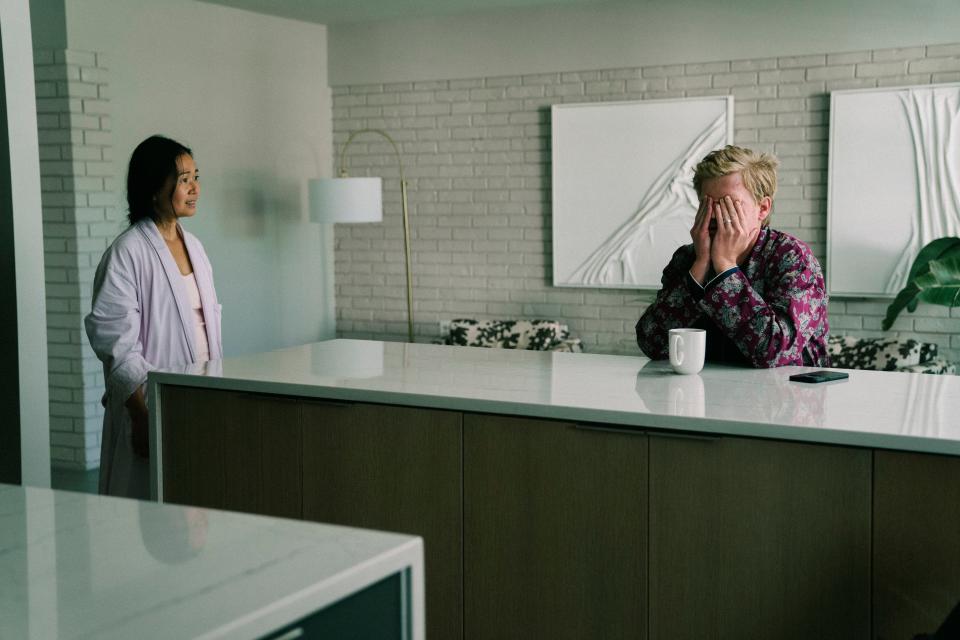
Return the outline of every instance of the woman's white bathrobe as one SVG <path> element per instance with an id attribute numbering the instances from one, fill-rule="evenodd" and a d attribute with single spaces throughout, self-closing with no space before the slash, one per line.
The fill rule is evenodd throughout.
<path id="1" fill-rule="evenodd" d="M 102 257 L 94 281 L 92 311 L 84 320 L 91 347 L 103 364 L 106 390 L 101 452 L 100 493 L 139 498 L 149 498 L 149 462 L 133 453 L 131 441 L 131 422 L 124 402 L 146 381 L 148 370 L 194 363 L 198 357 L 193 316 L 184 279 L 154 222 L 147 217 L 134 224 L 118 236 Z M 180 228 L 192 264 L 200 294 L 211 360 L 222 358 L 221 325 L 221 306 L 217 300 L 210 263 L 199 240 Z"/>

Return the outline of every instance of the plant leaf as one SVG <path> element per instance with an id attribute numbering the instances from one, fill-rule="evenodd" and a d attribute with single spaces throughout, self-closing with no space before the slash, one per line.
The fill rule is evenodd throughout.
<path id="1" fill-rule="evenodd" d="M 941 284 L 947 284 L 960 282 L 960 256 L 954 256 L 932 261 L 928 264 L 930 273 L 935 277 L 937 282 Z"/>
<path id="2" fill-rule="evenodd" d="M 933 240 L 922 248 L 915 259 L 908 276 L 908 283 L 923 274 L 929 272 L 931 262 L 937 261 L 960 254 L 960 238 L 954 237 L 944 237 Z M 921 300 L 921 296 L 914 296 L 907 305 L 907 310 L 913 313 Z"/>
<path id="3" fill-rule="evenodd" d="M 907 283 L 888 307 L 886 316 L 881 325 L 884 331 L 889 330 L 898 315 L 905 308 L 910 312 L 915 311 L 920 301 L 949 306 L 960 305 L 960 287 L 951 286 L 954 276 L 960 284 L 960 237 L 943 237 L 931 241 L 919 251 L 909 272 Z M 934 263 L 939 271 L 939 277 L 931 274 Z"/>
<path id="4" fill-rule="evenodd" d="M 909 307 L 912 304 L 915 309 L 917 301 L 917 296 L 920 290 L 913 282 L 909 282 L 897 295 L 894 301 L 888 307 L 886 316 L 882 322 L 882 330 L 886 331 L 890 329 L 899 314 L 905 307 Z M 912 312 L 914 309 L 908 309 Z"/>
<path id="5" fill-rule="evenodd" d="M 933 240 L 922 248 L 918 253 L 915 259 L 908 276 L 907 282 L 911 281 L 918 275 L 929 270 L 928 263 L 935 260 L 942 260 L 951 257 L 960 256 L 960 238 L 956 237 L 944 237 Z"/>
<path id="6" fill-rule="evenodd" d="M 919 298 L 926 302 L 950 307 L 960 304 L 960 258 L 953 257 L 942 260 L 935 260 L 928 263 L 929 269 L 928 273 L 918 277 L 915 281 L 920 290 Z"/>

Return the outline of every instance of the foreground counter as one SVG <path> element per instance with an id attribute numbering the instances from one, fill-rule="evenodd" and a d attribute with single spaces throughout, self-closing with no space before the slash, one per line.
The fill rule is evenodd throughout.
<path id="1" fill-rule="evenodd" d="M 699 376 L 678 376 L 663 363 L 636 357 L 500 350 L 339 340 L 150 374 L 154 493 L 163 500 L 423 535 L 426 551 L 428 636 L 446 638 L 526 637 L 696 638 L 707 637 L 850 638 L 901 637 L 932 630 L 960 598 L 960 377 L 852 371 L 846 381 L 811 385 L 787 380 L 800 366 L 765 371 L 709 365 Z"/>
<path id="2" fill-rule="evenodd" d="M 423 638 L 423 607 L 422 540 L 409 536 L 156 503 L 0 484 L 0 638 L 32 639 L 195 638 L 265 639 L 324 637 L 366 638 L 371 640 Z"/>

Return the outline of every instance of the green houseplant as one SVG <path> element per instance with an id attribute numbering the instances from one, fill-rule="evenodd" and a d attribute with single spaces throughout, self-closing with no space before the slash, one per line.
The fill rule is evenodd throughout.
<path id="1" fill-rule="evenodd" d="M 949 307 L 960 306 L 960 237 L 943 237 L 930 242 L 920 250 L 911 268 L 906 284 L 889 306 L 881 327 L 884 331 L 889 330 L 897 317 L 904 308 L 913 313 L 920 301 Z"/>

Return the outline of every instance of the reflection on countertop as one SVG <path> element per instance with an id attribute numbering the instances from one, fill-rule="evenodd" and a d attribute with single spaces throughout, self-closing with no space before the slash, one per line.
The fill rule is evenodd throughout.
<path id="1" fill-rule="evenodd" d="M 758 423 L 771 423 L 810 427 L 823 427 L 825 418 L 825 399 L 830 392 L 829 385 L 805 385 L 789 381 L 786 375 L 766 375 L 765 385 L 745 385 L 735 377 L 714 375 L 724 368 L 716 366 L 701 374 L 677 375 L 666 361 L 649 363 L 637 373 L 636 392 L 643 399 L 651 412 L 702 418 L 708 415 L 714 419 L 735 420 Z M 743 372 L 747 370 L 730 367 L 732 372 Z"/>
<path id="2" fill-rule="evenodd" d="M 411 536 L 62 491 L 0 484 L 0 637 L 21 639 L 222 637 L 257 638 L 370 584 L 371 568 L 379 565 L 384 577 L 422 561 L 422 540 Z"/>

